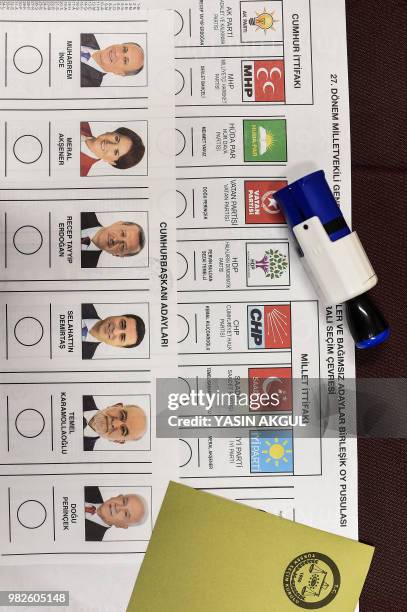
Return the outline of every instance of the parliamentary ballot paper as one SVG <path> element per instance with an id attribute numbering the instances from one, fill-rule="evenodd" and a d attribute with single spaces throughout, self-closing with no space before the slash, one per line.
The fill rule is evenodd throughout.
<path id="1" fill-rule="evenodd" d="M 0 38 L 3 51 L 0 63 L 1 112 L 0 127 L 0 219 L 3 244 L 0 255 L 2 274 L 0 307 L 2 319 L 1 374 L 2 433 L 0 443 L 1 563 L 110 562 L 143 557 L 168 482 L 176 470 L 176 441 L 156 437 L 156 378 L 176 375 L 176 315 L 173 61 L 173 27 L 171 18 L 165 11 L 141 12 L 131 3 L 96 3 L 91 11 L 75 2 L 3 2 L 0 11 Z"/>
<path id="2" fill-rule="evenodd" d="M 175 7 L 175 54 L 178 292 L 178 336 L 180 375 L 185 381 L 183 391 L 200 389 L 213 394 L 216 381 L 223 381 L 223 390 L 238 394 L 243 390 L 279 393 L 279 406 L 252 406 L 248 414 L 284 416 L 273 429 L 262 425 L 267 419 L 234 435 L 233 428 L 213 429 L 206 436 L 204 427 L 193 437 L 193 429 L 183 426 L 180 444 L 180 477 L 182 483 L 306 524 L 357 539 L 357 465 L 354 392 L 354 346 L 347 329 L 342 306 L 322 304 L 309 281 L 273 194 L 292 180 L 322 168 L 346 219 L 351 220 L 350 143 L 345 14 L 345 3 L 322 0 L 177 0 Z M 142 6 L 168 7 L 168 0 L 145 1 Z M 299 417 L 308 425 L 305 429 L 297 426 Z M 215 408 L 200 413 L 217 415 Z M 177 411 L 188 415 L 188 406 Z M 223 427 L 213 418 L 210 424 Z"/>

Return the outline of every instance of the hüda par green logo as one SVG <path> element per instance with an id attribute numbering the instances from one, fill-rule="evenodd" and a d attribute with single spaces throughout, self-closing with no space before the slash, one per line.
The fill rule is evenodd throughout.
<path id="1" fill-rule="evenodd" d="M 243 124 L 244 136 L 244 158 L 246 162 L 268 162 L 287 161 L 287 146 L 286 123 L 285 119 L 257 119 L 255 120 L 244 120 Z"/>

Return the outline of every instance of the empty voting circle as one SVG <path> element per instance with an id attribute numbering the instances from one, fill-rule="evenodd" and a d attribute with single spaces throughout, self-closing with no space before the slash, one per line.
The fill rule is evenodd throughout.
<path id="1" fill-rule="evenodd" d="M 176 189 L 176 213 L 177 211 L 176 217 L 178 218 L 182 216 L 185 212 L 187 207 L 187 199 L 185 195 L 180 191 Z"/>
<path id="2" fill-rule="evenodd" d="M 185 83 L 185 78 L 181 72 L 177 69 L 175 69 L 175 95 L 177 95 L 184 89 Z"/>
<path id="3" fill-rule="evenodd" d="M 20 344 L 24 346 L 34 346 L 40 342 L 44 334 L 44 329 L 42 323 L 37 319 L 33 317 L 23 317 L 16 322 L 14 329 L 14 335 L 17 341 Z"/>
<path id="4" fill-rule="evenodd" d="M 191 461 L 193 453 L 192 447 L 190 443 L 183 439 L 179 439 L 179 447 L 180 451 L 179 456 L 180 463 L 179 467 L 182 468 L 184 467 Z"/>
<path id="5" fill-rule="evenodd" d="M 177 389 L 179 393 L 185 393 L 191 394 L 192 388 L 190 382 L 186 379 L 182 377 L 178 377 L 178 384 Z"/>
<path id="6" fill-rule="evenodd" d="M 17 416 L 15 420 L 15 425 L 16 429 L 20 435 L 26 438 L 33 438 L 37 437 L 41 434 L 44 429 L 45 425 L 45 421 L 44 417 L 38 410 L 34 409 L 23 409 Z"/>
<path id="7" fill-rule="evenodd" d="M 178 314 L 177 317 L 178 336 L 179 338 L 178 343 L 180 343 L 184 342 L 189 335 L 190 326 L 188 320 L 182 315 Z"/>
<path id="8" fill-rule="evenodd" d="M 175 142 L 176 154 L 177 156 L 181 154 L 184 150 L 186 146 L 186 138 L 184 134 L 178 129 L 176 129 L 176 144 Z"/>
<path id="9" fill-rule="evenodd" d="M 30 164 L 34 163 L 39 160 L 41 156 L 43 151 L 43 147 L 41 142 L 36 136 L 27 134 L 19 137 L 15 142 L 13 146 L 13 152 L 16 159 L 22 163 L 26 164 Z"/>
<path id="10" fill-rule="evenodd" d="M 20 505 L 17 511 L 17 519 L 22 526 L 28 529 L 37 529 L 43 525 L 47 517 L 47 512 L 45 506 L 40 502 L 36 500 L 27 500 Z"/>
<path id="11" fill-rule="evenodd" d="M 185 277 L 188 271 L 188 262 L 185 256 L 177 251 L 177 272 L 178 274 L 177 279 L 178 281 Z"/>
<path id="12" fill-rule="evenodd" d="M 182 15 L 176 10 L 174 10 L 174 34 L 175 36 L 179 35 L 182 30 L 184 26 L 184 19 Z"/>
<path id="13" fill-rule="evenodd" d="M 157 149 L 161 155 L 167 157 L 168 151 L 175 152 L 176 143 L 174 137 L 173 128 L 163 128 L 156 136 L 155 140 Z M 168 210 L 168 204 L 167 207 Z"/>
<path id="14" fill-rule="evenodd" d="M 13 58 L 13 62 L 15 67 L 20 73 L 27 74 L 33 74 L 38 71 L 41 67 L 43 63 L 43 57 L 41 52 L 38 48 L 31 45 L 25 45 L 18 48 L 15 52 Z"/>
<path id="15" fill-rule="evenodd" d="M 28 225 L 24 225 L 16 230 L 13 237 L 13 244 L 18 252 L 24 255 L 32 255 L 39 251 L 43 243 L 43 236 L 39 229 L 34 226 Z"/>

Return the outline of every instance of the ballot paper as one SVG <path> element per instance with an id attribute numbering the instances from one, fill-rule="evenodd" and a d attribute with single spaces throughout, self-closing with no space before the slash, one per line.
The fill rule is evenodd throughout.
<path id="1" fill-rule="evenodd" d="M 0 11 L 0 36 L 3 52 L 0 64 L 1 154 L 0 224 L 4 240 L 0 256 L 2 275 L 0 308 L 3 324 L 1 371 L 2 436 L 0 442 L 1 563 L 67 563 L 142 560 L 169 478 L 176 477 L 176 441 L 156 438 L 156 379 L 165 375 L 176 376 L 176 314 L 173 59 L 173 23 L 166 11 L 140 12 L 132 2 L 83 4 L 76 2 L 4 2 Z"/>
<path id="2" fill-rule="evenodd" d="M 357 466 L 354 388 L 354 350 L 341 305 L 326 305 L 321 302 L 301 265 L 297 249 L 273 194 L 293 180 L 322 168 L 347 221 L 351 214 L 350 149 L 345 14 L 345 3 L 322 0 L 178 0 L 171 8 L 167 0 L 147 1 L 141 5 L 175 9 L 175 58 L 178 288 L 178 337 L 181 391 L 214 393 L 219 382 L 225 392 L 276 391 L 280 397 L 279 405 L 262 407 L 261 416 L 284 417 L 280 425 L 258 425 L 241 428 L 212 428 L 180 425 L 180 477 L 182 482 L 309 525 L 357 538 Z M 197 415 L 197 410 L 181 406 L 170 415 Z M 305 434 L 295 425 L 301 417 L 312 433 Z M 215 418 L 217 410 L 201 408 L 201 414 Z"/>
<path id="3" fill-rule="evenodd" d="M 82 244 L 71 242 L 82 255 L 68 262 L 68 250 L 59 255 L 59 241 L 72 226 L 83 227 L 92 212 L 99 218 L 120 209 L 120 221 L 136 209 L 152 234 L 153 214 L 170 215 L 171 191 L 165 192 L 165 180 L 149 187 L 149 200 L 145 200 L 145 165 L 120 170 L 120 179 L 102 161 L 95 163 L 70 148 L 103 125 L 110 130 L 112 114 L 120 109 L 120 116 L 164 156 L 173 131 L 170 111 L 164 110 L 166 85 L 170 80 L 176 99 L 175 151 L 176 165 L 177 258 L 168 268 L 169 294 L 178 286 L 177 342 L 181 377 L 187 391 L 194 387 L 212 391 L 212 379 L 229 380 L 232 390 L 257 389 L 260 382 L 278 390 L 281 400 L 280 412 L 264 411 L 266 415 L 303 416 L 319 434 L 303 439 L 294 427 L 256 428 L 242 436 L 183 435 L 179 443 L 181 481 L 281 517 L 357 538 L 357 506 L 355 409 L 348 382 L 354 378 L 353 344 L 346 330 L 342 306 L 322 304 L 298 262 L 296 250 L 273 194 L 288 182 L 322 167 L 346 218 L 350 222 L 350 160 L 345 15 L 345 3 L 322 0 L 178 0 L 171 5 L 167 0 L 28 1 L 37 21 L 47 21 L 45 40 L 19 41 L 9 48 L 11 22 L 14 35 L 28 26 L 19 1 L 7 0 L 2 6 L 8 9 L 2 27 L 8 69 L 0 66 L 4 87 L 2 137 L 13 136 L 1 156 L 3 223 L 13 223 L 12 211 L 23 210 L 25 219 L 35 201 L 35 218 L 27 220 L 30 247 L 25 246 L 26 232 L 10 225 L 24 265 L 29 251 L 47 239 L 46 229 L 65 224 L 47 256 L 39 249 L 48 269 L 46 278 L 30 265 L 20 266 L 12 249 L 6 249 L 8 275 L 3 310 L 14 315 L 13 291 L 18 290 L 23 279 L 32 288 L 34 308 L 46 308 L 49 291 L 72 291 L 52 312 L 58 317 L 62 306 L 77 314 L 84 304 L 111 304 L 112 288 L 121 296 L 131 290 L 133 303 L 150 305 L 150 321 L 160 320 L 157 298 L 145 299 L 142 289 L 149 275 L 134 257 L 121 264 L 103 252 L 95 265 L 96 254 L 82 254 Z M 47 381 L 47 406 L 62 405 L 61 377 L 71 404 L 79 411 L 77 399 L 92 395 L 96 403 L 122 389 L 122 397 L 137 396 L 137 405 L 154 410 L 154 388 L 144 388 L 149 378 L 136 358 L 124 368 L 118 361 L 82 361 L 84 373 L 78 357 L 50 347 L 34 365 L 43 372 L 7 373 L 7 385 L 21 380 L 38 389 Z M 174 19 L 173 48 L 159 53 L 160 74 L 153 79 L 151 63 L 137 74 L 124 77 L 108 73 L 102 78 L 86 67 L 71 80 L 71 39 L 84 43 L 80 53 L 89 53 L 91 23 L 106 45 L 116 44 L 116 31 L 143 46 L 143 34 L 165 46 L 165 27 Z M 111 461 L 91 463 L 85 449 L 76 461 L 69 485 L 115 487 L 111 474 L 123 482 L 123 472 L 132 473 L 136 459 L 127 460 L 126 444 L 120 447 L 120 467 Z M 68 455 L 56 446 L 41 449 L 42 457 L 53 456 L 50 484 L 58 492 L 68 459 L 82 450 L 81 436 L 73 438 Z M 147 133 L 143 129 L 146 113 L 143 87 L 169 117 L 157 141 L 153 132 L 155 121 L 148 119 Z M 5 466 L 3 472 L 14 476 L 18 471 L 44 481 L 45 466 L 31 461 L 28 467 Z M 67 37 L 67 28 L 60 25 L 70 10 L 86 11 L 85 21 Z M 16 133 L 16 115 L 36 119 L 23 134 Z M 163 462 L 170 470 L 171 452 L 141 456 Z M 19 162 L 26 171 L 39 163 L 31 185 L 25 183 L 30 172 L 14 173 Z M 146 18 L 150 29 L 128 27 L 127 14 L 135 21 Z M 41 86 L 30 92 L 24 79 L 41 76 Z M 157 243 L 150 269 L 161 272 Z M 170 378 L 175 358 L 167 359 L 164 376 Z M 144 18 L 141 9 L 169 9 Z M 55 49 L 61 68 L 47 61 Z M 102 457 L 112 456 L 110 442 L 98 441 L 107 446 Z M 145 486 L 137 475 L 125 484 Z M 164 443 L 152 433 L 152 445 Z M 175 66 L 168 68 L 170 54 L 175 57 Z M 61 124 L 55 122 L 55 113 L 61 111 Z M 17 28 L 15 22 L 19 14 L 24 22 Z M 94 609 L 103 610 L 102 596 Z M 58 370 L 49 372 L 51 359 Z M 75 24 L 84 17 L 76 12 Z"/>
<path id="4" fill-rule="evenodd" d="M 334 612 L 350 612 L 354 610 L 373 555 L 373 548 L 357 542 L 264 513 L 176 483 L 170 483 L 150 544 L 126 612 L 175 612 L 192 609 L 198 612 L 243 612 L 247 610 L 261 610 L 273 612 L 286 612 L 304 609 L 322 609 Z M 157 576 L 161 585 L 157 589 Z"/>

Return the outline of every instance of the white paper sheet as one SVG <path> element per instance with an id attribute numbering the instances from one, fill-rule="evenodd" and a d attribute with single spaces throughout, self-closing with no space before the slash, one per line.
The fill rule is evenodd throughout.
<path id="1" fill-rule="evenodd" d="M 156 437 L 156 377 L 176 376 L 176 333 L 174 158 L 173 41 L 171 17 L 163 11 L 152 14 L 133 10 L 132 2 L 117 7 L 96 5 L 89 11 L 78 3 L 4 3 L 0 13 L 0 37 L 5 50 L 0 69 L 1 97 L 0 220 L 4 243 L 0 257 L 2 276 L 0 305 L 4 332 L 1 353 L 1 402 L 3 406 L 3 434 L 0 442 L 2 527 L 0 534 L 2 564 L 122 561 L 142 559 L 169 479 L 176 474 L 176 442 Z"/>
<path id="2" fill-rule="evenodd" d="M 344 4 L 320 0 L 214 1 L 179 0 L 175 8 L 177 200 L 180 376 L 210 392 L 213 379 L 231 380 L 231 390 L 244 390 L 238 381 L 280 378 L 283 392 L 289 396 L 291 379 L 303 380 L 305 387 L 282 404 L 282 414 L 307 417 L 319 434 L 304 440 L 288 427 L 270 433 L 256 431 L 246 438 L 186 437 L 180 443 L 181 478 L 184 482 L 314 526 L 357 538 L 357 468 L 354 396 L 343 388 L 345 378 L 354 379 L 354 351 L 341 307 L 327 308 L 320 302 L 303 269 L 272 193 L 304 174 L 322 168 L 347 220 L 351 216 L 350 157 L 345 10 Z M 289 450 L 284 460 L 257 458 L 274 443 Z M 306 381 L 321 378 L 323 383 L 314 397 L 302 402 L 300 393 L 308 393 Z M 156 0 L 153 6 L 169 6 L 167 0 Z M 337 380 L 335 389 L 327 384 L 330 376 Z"/>

